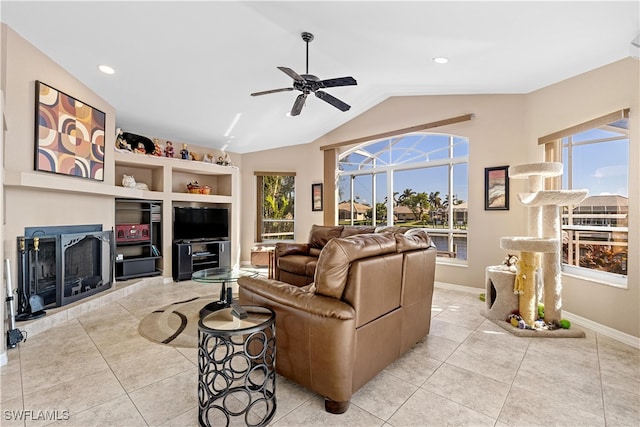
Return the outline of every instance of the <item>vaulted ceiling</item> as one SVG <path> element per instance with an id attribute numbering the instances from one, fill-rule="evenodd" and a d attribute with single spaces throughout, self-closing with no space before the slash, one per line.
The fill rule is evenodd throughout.
<path id="1" fill-rule="evenodd" d="M 639 51 L 630 43 L 640 32 L 640 2 L 587 1 L 583 2 L 383 1 L 287 1 L 111 2 L 1 1 L 0 17 L 4 22 L 115 107 L 118 126 L 129 132 L 242 153 L 310 142 L 393 95 L 491 94 L 526 93 L 632 55 L 637 56 Z M 345 113 L 310 95 L 299 117 L 287 117 L 299 92 L 294 91 L 251 97 L 252 92 L 293 86 L 291 78 L 275 67 L 284 66 L 305 74 L 305 44 L 299 35 L 306 30 L 316 36 L 309 46 L 309 73 L 323 79 L 353 75 L 358 85 L 324 89 L 352 107 Z M 102 74 L 97 67 L 103 63 L 116 69 L 113 75 Z M 447 64 L 435 64 L 433 57 L 448 57 Z M 40 80 L 55 86 L 44 74 Z"/>

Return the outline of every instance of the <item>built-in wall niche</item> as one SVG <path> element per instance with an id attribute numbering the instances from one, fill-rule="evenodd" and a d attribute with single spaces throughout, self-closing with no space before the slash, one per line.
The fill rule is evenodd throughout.
<path id="1" fill-rule="evenodd" d="M 230 174 L 206 174 L 201 171 L 188 168 L 178 168 L 174 167 L 172 170 L 172 192 L 176 193 L 187 192 L 187 185 L 196 180 L 201 187 L 207 185 L 211 187 L 211 195 L 232 196 L 232 179 Z M 220 168 L 224 168 L 224 166 L 220 166 Z"/>
<path id="2" fill-rule="evenodd" d="M 141 165 L 138 163 L 128 163 L 120 161 L 115 165 L 115 186 L 123 186 L 123 175 L 133 176 L 136 182 L 137 183 L 145 183 L 150 191 L 155 191 L 162 192 L 164 188 L 163 169 L 161 165 L 155 166 L 147 164 Z"/>

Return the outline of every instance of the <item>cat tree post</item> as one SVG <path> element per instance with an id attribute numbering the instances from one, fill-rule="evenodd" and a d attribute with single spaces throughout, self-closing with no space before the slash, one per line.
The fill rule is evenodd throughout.
<path id="1" fill-rule="evenodd" d="M 527 325 L 533 325 L 537 317 L 536 279 L 536 271 L 537 267 L 536 258 L 536 253 L 532 252 L 521 252 L 521 256 L 518 262 L 518 272 L 516 278 L 516 287 L 520 296 L 518 305 L 520 315 Z"/>
<path id="2" fill-rule="evenodd" d="M 518 193 L 519 201 L 529 209 L 528 228 L 529 237 L 505 237 L 500 240 L 502 249 L 521 251 L 521 265 L 516 284 L 520 281 L 520 286 L 524 292 L 520 297 L 519 307 L 524 321 L 531 327 L 535 320 L 537 300 L 541 297 L 535 295 L 535 278 L 536 254 L 543 254 L 541 263 L 545 309 L 545 323 L 558 323 L 561 318 L 561 265 L 560 206 L 579 204 L 587 195 L 587 190 L 543 190 L 543 178 L 557 176 L 562 174 L 562 163 L 546 162 L 513 166 L 509 168 L 509 177 L 514 178 L 529 178 L 529 193 Z"/>

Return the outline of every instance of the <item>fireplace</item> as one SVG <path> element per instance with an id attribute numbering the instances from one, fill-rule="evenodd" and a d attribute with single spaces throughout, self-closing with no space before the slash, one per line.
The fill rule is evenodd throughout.
<path id="1" fill-rule="evenodd" d="M 64 226 L 62 227 L 49 227 L 29 228 L 25 230 L 25 236 L 18 237 L 18 321 L 40 316 L 43 308 L 60 307 L 109 289 L 112 283 L 113 249 L 113 231 L 100 231 L 101 226 Z"/>

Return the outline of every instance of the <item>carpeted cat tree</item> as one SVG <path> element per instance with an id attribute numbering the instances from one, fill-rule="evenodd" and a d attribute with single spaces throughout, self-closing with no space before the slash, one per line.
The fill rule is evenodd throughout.
<path id="1" fill-rule="evenodd" d="M 518 193 L 519 201 L 529 209 L 527 237 L 502 237 L 500 243 L 501 248 L 510 251 L 520 251 L 520 256 L 515 273 L 501 271 L 495 267 L 487 268 L 486 316 L 505 328 L 518 335 L 575 337 L 584 336 L 584 332 L 571 329 L 560 329 L 538 328 L 536 322 L 538 318 L 538 302 L 544 301 L 544 324 L 555 326 L 559 325 L 562 315 L 561 253 L 562 249 L 561 230 L 561 206 L 579 204 L 587 195 L 587 190 L 543 190 L 544 178 L 562 175 L 563 163 L 546 162 L 513 166 L 509 167 L 509 177 L 515 179 L 528 179 L 528 193 Z M 515 328 L 506 321 L 509 314 L 517 309 L 526 328 Z M 512 306 L 517 299 L 517 307 Z M 511 292 L 512 296 L 502 295 Z"/>

